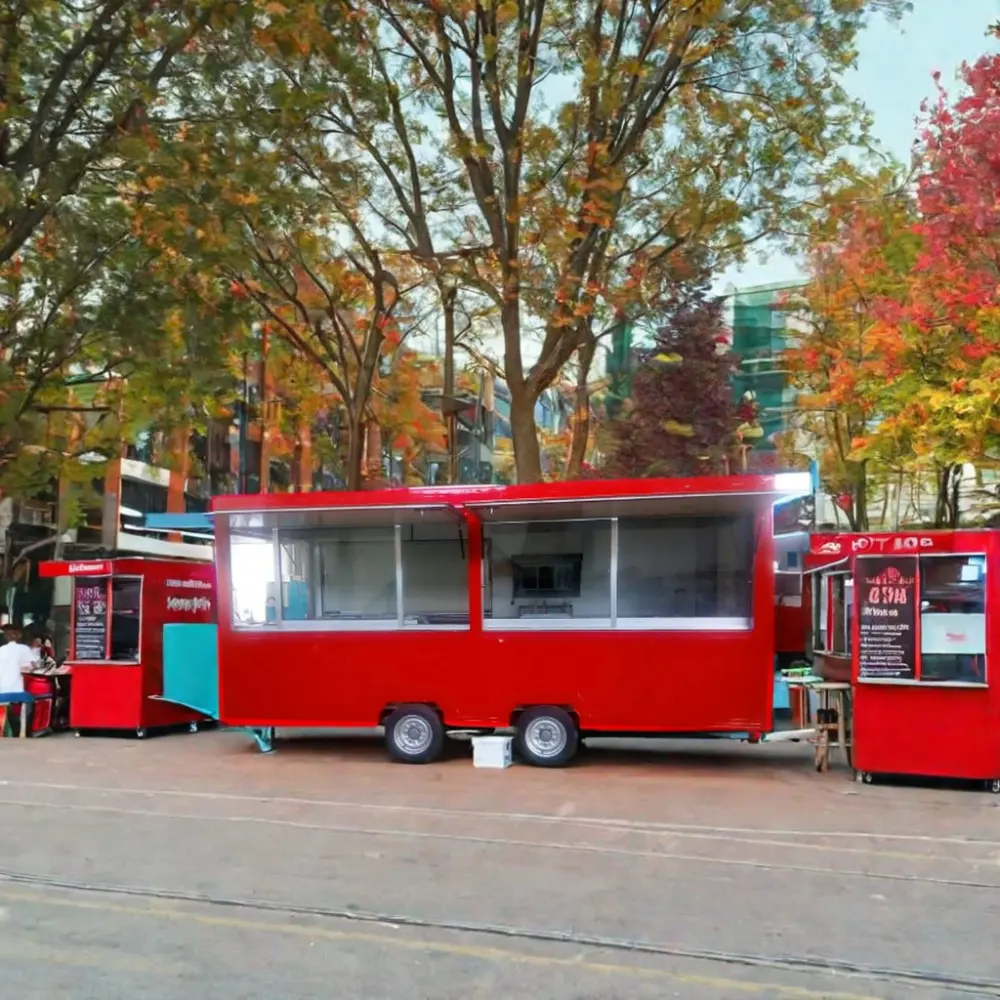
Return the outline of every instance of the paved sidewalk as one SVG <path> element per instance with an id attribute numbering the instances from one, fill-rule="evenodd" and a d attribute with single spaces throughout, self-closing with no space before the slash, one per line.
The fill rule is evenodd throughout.
<path id="1" fill-rule="evenodd" d="M 521 995 L 566 1000 L 662 997 L 938 997 L 1000 995 L 1000 959 L 994 942 L 1000 919 L 1000 831 L 997 797 L 964 789 L 856 786 L 844 771 L 815 775 L 808 746 L 659 741 L 631 750 L 620 740 L 590 748 L 575 767 L 555 772 L 518 766 L 502 772 L 475 771 L 462 747 L 445 763 L 424 767 L 393 766 L 376 740 L 299 736 L 263 757 L 240 732 L 218 732 L 137 740 L 59 738 L 3 744 L 0 760 L 0 840 L 7 879 L 0 881 L 0 951 L 12 997 L 183 997 L 193 990 L 228 997 L 471 998 Z"/>

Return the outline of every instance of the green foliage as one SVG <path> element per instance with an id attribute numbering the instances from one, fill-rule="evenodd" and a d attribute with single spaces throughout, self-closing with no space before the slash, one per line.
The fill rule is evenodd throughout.
<path id="1" fill-rule="evenodd" d="M 0 20 L 0 355 L 0 475 L 7 490 L 19 495 L 33 492 L 52 466 L 65 473 L 82 453 L 116 454 L 122 436 L 138 425 L 182 419 L 190 399 L 218 390 L 220 344 L 238 329 L 237 311 L 223 303 L 191 305 L 197 273 L 142 237 L 132 226 L 137 178 L 151 170 L 163 152 L 163 142 L 205 82 L 232 68 L 232 39 L 253 22 L 255 6 L 179 0 L 104 0 L 90 5 L 14 0 Z M 92 399 L 79 400 L 80 384 L 90 383 Z M 129 379 L 133 390 L 123 402 L 121 379 Z M 46 449 L 45 469 L 38 468 L 38 449 Z"/>

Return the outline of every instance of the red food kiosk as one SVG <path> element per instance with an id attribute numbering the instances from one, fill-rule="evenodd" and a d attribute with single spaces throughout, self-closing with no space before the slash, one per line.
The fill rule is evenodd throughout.
<path id="1" fill-rule="evenodd" d="M 275 727 L 368 727 L 384 723 L 389 751 L 396 759 L 420 764 L 439 756 L 447 729 L 488 731 L 514 725 L 519 753 L 531 763 L 553 767 L 572 759 L 582 734 L 765 734 L 772 728 L 774 639 L 773 503 L 784 496 L 810 491 L 809 477 L 785 476 L 555 483 L 508 487 L 480 486 L 215 498 L 214 509 L 219 602 L 219 714 L 222 722 L 252 729 L 267 750 Z M 282 681 L 283 670 L 294 663 L 310 685 Z"/>
<path id="2" fill-rule="evenodd" d="M 42 577 L 72 577 L 70 653 L 65 665 L 71 671 L 70 726 L 79 732 L 89 730 L 128 730 L 143 738 L 149 730 L 188 724 L 195 729 L 204 716 L 189 709 L 159 699 L 163 692 L 163 625 L 170 623 L 203 623 L 215 621 L 215 576 L 213 564 L 173 559 L 121 558 L 117 559 L 42 563 L 40 570 Z"/>
<path id="3" fill-rule="evenodd" d="M 1000 793 L 1000 686 L 991 676 L 988 657 L 1000 640 L 1000 615 L 988 616 L 1000 599 L 1000 533 L 986 529 L 883 534 L 813 535 L 807 565 L 814 579 L 814 656 L 822 671 L 826 663 L 835 674 L 842 662 L 848 664 L 852 686 L 854 765 L 866 782 L 878 775 L 908 775 L 981 780 Z"/>

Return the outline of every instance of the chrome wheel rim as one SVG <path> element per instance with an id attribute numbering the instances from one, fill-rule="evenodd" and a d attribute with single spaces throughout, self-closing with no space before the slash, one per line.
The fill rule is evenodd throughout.
<path id="1" fill-rule="evenodd" d="M 565 726 L 557 720 L 550 717 L 540 717 L 529 723 L 524 732 L 524 741 L 527 748 L 535 757 L 549 759 L 557 756 L 563 752 L 567 746 L 569 737 Z"/>
<path id="2" fill-rule="evenodd" d="M 433 731 L 429 722 L 420 715 L 406 715 L 395 725 L 394 736 L 397 746 L 407 754 L 415 755 L 428 751 L 433 741 Z"/>

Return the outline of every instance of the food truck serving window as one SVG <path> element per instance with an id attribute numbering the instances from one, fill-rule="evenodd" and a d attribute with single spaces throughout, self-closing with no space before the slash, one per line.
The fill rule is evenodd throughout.
<path id="1" fill-rule="evenodd" d="M 683 515 L 652 512 L 619 517 L 556 519 L 549 512 L 526 504 L 503 520 L 504 508 L 494 508 L 484 528 L 485 591 L 484 626 L 488 629 L 612 628 L 640 630 L 663 629 L 747 629 L 751 624 L 754 547 L 753 514 Z"/>
<path id="2" fill-rule="evenodd" d="M 469 628 L 467 569 L 468 541 L 464 523 L 449 509 L 379 511 L 365 508 L 355 519 L 339 511 L 281 512 L 276 514 L 234 517 L 231 523 L 230 564 L 234 626 L 276 626 L 285 628 L 377 630 L 412 627 L 427 628 Z"/>
<path id="3" fill-rule="evenodd" d="M 608 519 L 580 519 L 574 520 L 520 521 L 484 524 L 484 556 L 486 576 L 484 615 L 486 627 L 549 627 L 552 623 L 567 622 L 576 627 L 611 627 L 611 581 L 612 520 Z"/>
<path id="4" fill-rule="evenodd" d="M 611 499 L 564 504 L 539 501 L 467 504 L 483 526 L 483 627 L 490 630 L 521 629 L 745 630 L 751 628 L 756 514 L 740 498 L 726 498 L 721 510 L 705 497 L 686 496 L 682 499 L 651 497 L 639 501 Z M 403 628 L 469 629 L 470 620 L 468 527 L 458 511 L 445 505 L 408 508 L 370 506 L 353 508 L 299 509 L 228 515 L 233 623 L 236 627 L 380 630 Z"/>

